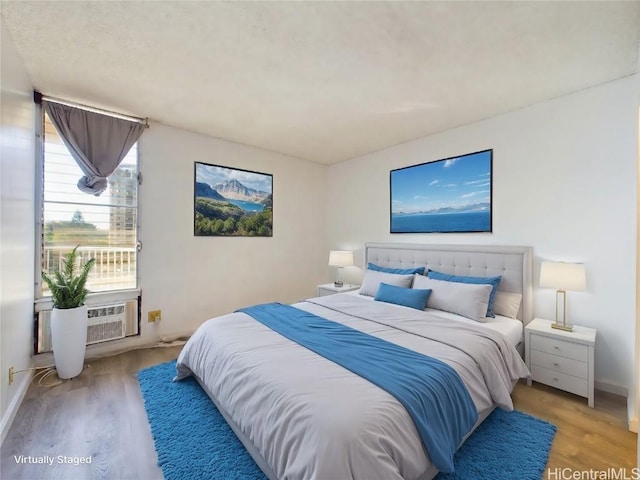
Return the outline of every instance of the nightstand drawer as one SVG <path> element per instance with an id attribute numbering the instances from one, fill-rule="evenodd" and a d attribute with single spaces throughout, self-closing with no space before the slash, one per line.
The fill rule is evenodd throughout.
<path id="1" fill-rule="evenodd" d="M 528 386 L 535 381 L 582 396 L 588 397 L 588 407 L 594 407 L 594 354 L 597 330 L 587 327 L 575 325 L 572 332 L 554 329 L 552 321 L 539 318 L 535 318 L 525 326 L 525 351 L 526 363 L 531 373 L 527 381 Z"/>
<path id="2" fill-rule="evenodd" d="M 542 352 L 538 350 L 533 350 L 531 353 L 531 363 L 536 366 L 545 368 L 584 379 L 588 379 L 588 363 L 586 361 L 579 361 L 572 359 Z"/>
<path id="3" fill-rule="evenodd" d="M 560 356 L 574 359 L 580 361 L 586 362 L 588 358 L 588 346 L 584 345 L 556 339 L 557 338 L 546 337 L 539 335 L 531 334 L 531 349 L 549 353 Z"/>
<path id="4" fill-rule="evenodd" d="M 531 368 L 531 373 L 532 379 L 538 382 L 585 397 L 589 396 L 589 386 L 587 380 L 579 378 L 569 375 L 533 365 Z"/>

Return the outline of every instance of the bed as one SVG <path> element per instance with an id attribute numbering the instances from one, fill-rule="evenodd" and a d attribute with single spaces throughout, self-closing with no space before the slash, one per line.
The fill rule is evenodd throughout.
<path id="1" fill-rule="evenodd" d="M 423 432 L 410 409 L 387 391 L 343 366 L 292 340 L 251 316 L 251 310 L 245 310 L 210 319 L 199 328 L 187 343 L 178 358 L 176 380 L 193 375 L 216 405 L 255 461 L 269 479 L 432 479 L 438 472 L 438 455 L 427 451 Z M 523 326 L 531 320 L 532 297 L 531 272 L 532 252 L 530 247 L 429 245 L 384 243 L 366 243 L 365 248 L 365 268 L 369 264 L 383 270 L 382 274 L 366 271 L 361 293 L 311 298 L 293 305 L 295 311 L 342 328 L 364 332 L 368 338 L 415 353 L 427 355 L 446 365 L 462 382 L 475 410 L 472 423 L 457 446 L 496 408 L 513 409 L 510 394 L 517 380 L 529 374 L 520 355 Z M 417 268 L 449 275 L 487 278 L 499 276 L 500 281 L 495 290 L 506 298 L 518 297 L 517 311 L 511 304 L 511 318 L 496 315 L 481 323 L 451 312 L 430 308 L 424 310 L 372 299 L 365 291 L 379 277 L 396 281 L 394 270 L 406 271 Z M 473 293 L 490 291 L 485 285 L 457 287 L 450 281 L 435 281 L 414 273 L 412 283 L 427 282 L 437 292 L 445 283 L 447 288 L 473 288 Z"/>

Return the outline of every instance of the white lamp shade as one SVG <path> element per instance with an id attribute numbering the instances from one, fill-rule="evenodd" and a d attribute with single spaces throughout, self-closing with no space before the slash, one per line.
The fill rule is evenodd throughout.
<path id="1" fill-rule="evenodd" d="M 340 267 L 351 266 L 354 264 L 353 257 L 353 251 L 330 251 L 329 260 L 329 266 L 336 266 Z"/>
<path id="2" fill-rule="evenodd" d="M 557 262 L 550 262 L 544 261 L 541 263 L 540 278 L 540 287 L 556 288 L 560 290 L 577 291 L 582 291 L 586 290 L 586 273 L 584 264 Z"/>

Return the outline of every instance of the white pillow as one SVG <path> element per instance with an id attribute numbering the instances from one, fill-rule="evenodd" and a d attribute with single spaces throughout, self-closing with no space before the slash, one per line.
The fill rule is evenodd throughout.
<path id="1" fill-rule="evenodd" d="M 482 323 L 486 322 L 486 315 L 489 298 L 493 287 L 489 284 L 469 284 L 465 283 L 436 280 L 417 274 L 414 277 L 413 288 L 420 289 L 431 289 L 432 291 L 427 303 L 427 307 L 450 312 L 455 313 L 460 315 Z"/>
<path id="2" fill-rule="evenodd" d="M 379 271 L 367 270 L 363 279 L 360 291 L 360 294 L 374 297 L 381 283 L 384 283 L 398 286 L 406 288 L 411 288 L 411 284 L 413 280 L 413 275 L 407 275 L 393 274 Z"/>
<path id="3" fill-rule="evenodd" d="M 516 320 L 522 298 L 522 294 L 518 293 L 510 292 L 497 291 L 495 295 L 493 308 L 495 314 L 515 319 Z"/>

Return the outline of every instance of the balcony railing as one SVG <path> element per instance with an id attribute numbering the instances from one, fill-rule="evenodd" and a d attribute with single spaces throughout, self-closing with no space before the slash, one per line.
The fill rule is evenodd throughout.
<path id="1" fill-rule="evenodd" d="M 136 288 L 136 247 L 84 247 L 80 246 L 78 250 L 80 261 L 83 264 L 93 257 L 97 261 L 88 278 L 87 287 L 90 291 L 99 291 L 132 288 Z M 74 246 L 44 246 L 43 269 L 49 271 L 63 268 L 63 255 L 73 250 Z M 48 290 L 46 283 L 43 283 L 43 293 L 47 294 Z"/>

